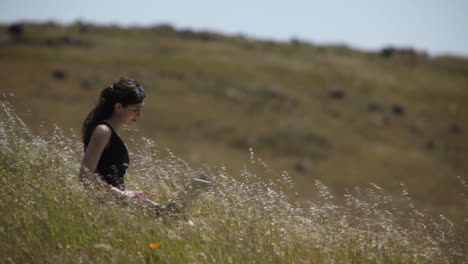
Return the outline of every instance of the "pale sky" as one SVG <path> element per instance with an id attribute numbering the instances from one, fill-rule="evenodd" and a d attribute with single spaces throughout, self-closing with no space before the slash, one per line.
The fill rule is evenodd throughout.
<path id="1" fill-rule="evenodd" d="M 294 37 L 317 44 L 345 44 L 354 48 L 375 51 L 389 45 L 400 47 L 411 47 L 428 52 L 432 55 L 450 54 L 468 57 L 468 0 L 340 0 L 290 0 L 286 1 L 264 0 L 239 0 L 233 1 L 199 0 L 195 1 L 167 0 L 163 1 L 155 0 L 83 0 L 77 1 L 55 0 L 0 0 L 0 23 L 8 23 L 27 20 L 28 21 L 43 22 L 52 20 L 61 23 L 71 23 L 79 20 L 104 24 L 137 25 L 142 26 L 168 23 L 179 29 L 209 30 L 230 35 L 241 34 L 254 38 L 286 41 Z"/>

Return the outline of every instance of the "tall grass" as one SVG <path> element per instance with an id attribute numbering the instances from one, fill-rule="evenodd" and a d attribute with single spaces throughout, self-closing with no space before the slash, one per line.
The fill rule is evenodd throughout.
<path id="1" fill-rule="evenodd" d="M 225 168 L 214 169 L 209 167 L 194 169 L 167 150 L 159 149 L 152 139 L 144 138 L 128 141 L 132 160 L 127 179 L 128 189 L 143 189 L 151 199 L 166 202 L 174 198 L 183 208 L 184 214 L 156 216 L 148 209 L 128 201 L 119 201 L 93 190 L 86 190 L 77 179 L 82 150 L 80 140 L 75 136 L 66 137 L 58 127 L 49 135 L 33 135 L 8 103 L 0 102 L 0 262 L 5 263 L 467 263 L 466 242 L 461 234 L 462 227 L 456 227 L 444 215 L 434 220 L 416 208 L 403 185 L 401 197 L 388 197 L 380 187 L 372 185 L 367 189 L 349 190 L 345 197 L 346 204 L 339 205 L 326 186 L 318 182 L 310 188 L 318 194 L 317 199 L 304 206 L 289 200 L 287 193 L 294 192 L 294 185 L 286 172 L 267 182 L 253 172 L 265 166 L 253 153 L 243 172 L 234 178 Z M 201 193 L 186 187 L 192 177 L 206 177 L 215 183 Z M 155 249 L 149 248 L 151 243 L 160 245 Z M 466 185 L 465 178 L 460 178 L 461 182 Z"/>

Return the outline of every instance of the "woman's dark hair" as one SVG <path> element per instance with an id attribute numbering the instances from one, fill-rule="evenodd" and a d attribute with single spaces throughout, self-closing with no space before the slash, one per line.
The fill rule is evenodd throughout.
<path id="1" fill-rule="evenodd" d="M 123 76 L 119 81 L 101 91 L 97 104 L 92 111 L 88 114 L 83 123 L 82 130 L 82 138 L 86 148 L 89 142 L 92 132 L 97 125 L 104 120 L 111 117 L 114 111 L 115 104 L 120 103 L 124 107 L 135 104 L 141 103 L 145 98 L 145 93 L 143 87 L 136 81 Z"/>

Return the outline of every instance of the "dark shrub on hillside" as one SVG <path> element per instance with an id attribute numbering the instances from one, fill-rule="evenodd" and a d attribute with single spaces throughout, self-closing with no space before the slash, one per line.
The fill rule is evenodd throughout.
<path id="1" fill-rule="evenodd" d="M 433 150 L 434 149 L 436 145 L 434 141 L 435 140 L 428 140 L 425 144 L 425 148 L 429 150 Z"/>
<path id="2" fill-rule="evenodd" d="M 89 32 L 92 26 L 93 25 L 91 25 L 78 21 L 75 25 L 80 33 L 84 33 Z"/>
<path id="3" fill-rule="evenodd" d="M 380 52 L 380 56 L 381 55 L 384 57 L 391 57 L 396 51 L 396 49 L 392 47 L 385 47 L 387 48 L 383 48 Z"/>
<path id="4" fill-rule="evenodd" d="M 23 35 L 24 29 L 23 25 L 21 24 L 13 24 L 8 27 L 8 33 L 14 38 L 19 38 Z"/>
<path id="5" fill-rule="evenodd" d="M 328 93 L 330 97 L 334 99 L 343 99 L 345 97 L 345 93 L 342 89 L 336 88 L 332 89 Z"/>
<path id="6" fill-rule="evenodd" d="M 179 36 L 187 38 L 194 38 L 196 37 L 196 33 L 193 30 L 187 29 L 183 30 L 180 30 L 178 33 Z"/>
<path id="7" fill-rule="evenodd" d="M 302 41 L 300 39 L 296 38 L 291 38 L 290 42 L 292 46 L 293 45 L 296 46 L 302 44 Z"/>
<path id="8" fill-rule="evenodd" d="M 57 80 L 62 80 L 66 78 L 66 74 L 64 70 L 54 70 L 52 73 L 52 77 Z"/>
<path id="9" fill-rule="evenodd" d="M 392 113 L 397 116 L 401 116 L 405 114 L 405 108 L 400 104 L 393 104 L 391 108 L 392 109 Z"/>
<path id="10" fill-rule="evenodd" d="M 417 57 L 427 57 L 427 53 L 423 51 L 419 51 L 412 48 L 401 48 L 389 47 L 385 47 L 380 51 L 380 55 L 387 58 L 394 57 L 414 58 Z"/>
<path id="11" fill-rule="evenodd" d="M 197 32 L 190 29 L 186 29 L 184 30 L 180 30 L 178 33 L 179 36 L 184 38 L 197 39 L 205 41 L 215 40 L 220 38 L 220 35 L 214 34 L 216 33 L 206 32 Z"/>
<path id="12" fill-rule="evenodd" d="M 299 160 L 301 161 L 297 161 L 294 165 L 295 170 L 296 168 L 296 171 L 304 173 L 310 170 L 310 163 L 304 160 Z"/>
<path id="13" fill-rule="evenodd" d="M 461 127 L 456 123 L 452 123 L 449 128 L 450 128 L 450 130 L 453 134 L 458 135 L 461 133 Z"/>

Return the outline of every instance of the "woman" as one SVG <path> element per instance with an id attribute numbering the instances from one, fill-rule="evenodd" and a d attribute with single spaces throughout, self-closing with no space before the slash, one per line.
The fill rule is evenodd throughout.
<path id="1" fill-rule="evenodd" d="M 102 190 L 107 190 L 121 197 L 130 198 L 151 203 L 157 206 L 157 204 L 147 199 L 142 191 L 135 191 L 125 190 L 124 180 L 124 176 L 129 165 L 129 160 L 128 151 L 124 143 L 117 132 L 122 125 L 131 125 L 138 121 L 142 116 L 142 112 L 145 96 L 144 88 L 136 81 L 123 76 L 118 82 L 104 89 L 100 94 L 98 103 L 85 119 L 82 128 L 82 133 L 85 151 L 79 175 L 80 181 L 84 182 L 86 186 L 92 185 Z M 96 177 L 94 173 L 100 176 Z"/>

